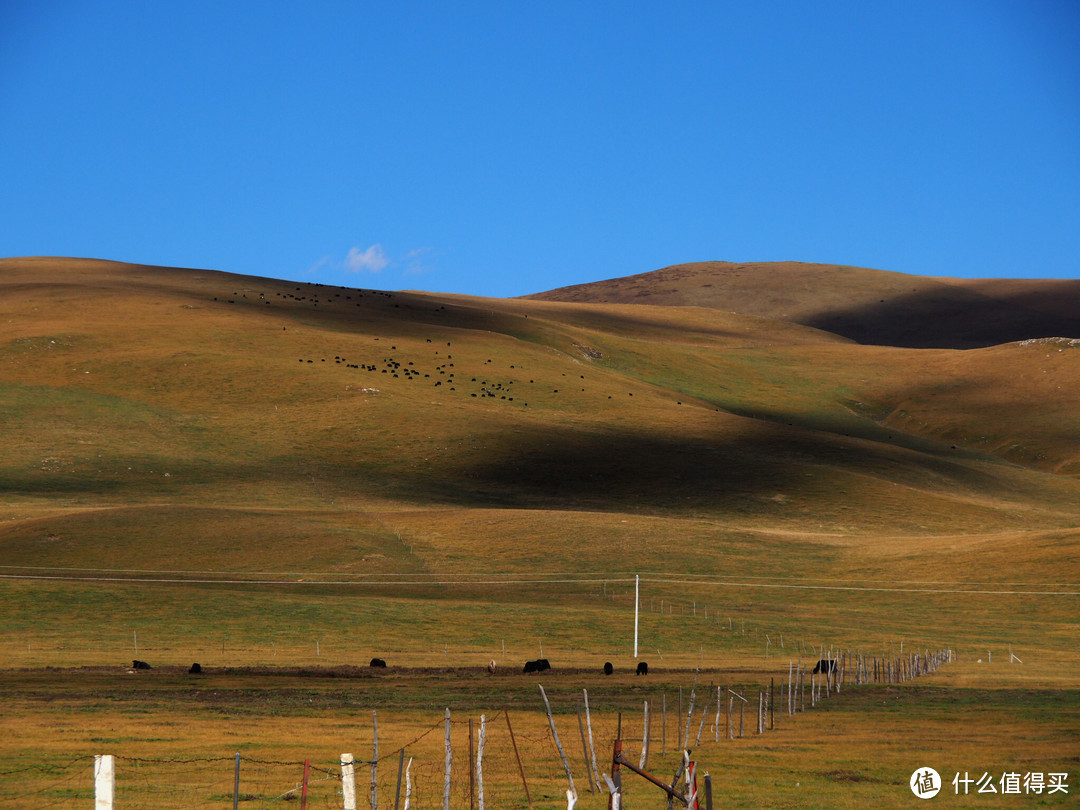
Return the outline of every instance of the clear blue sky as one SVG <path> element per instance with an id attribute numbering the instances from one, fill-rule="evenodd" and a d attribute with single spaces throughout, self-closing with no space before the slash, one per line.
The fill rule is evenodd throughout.
<path id="1" fill-rule="evenodd" d="M 451 3 L 0 0 L 0 256 L 67 255 L 203 268 L 356 286 L 510 296 L 698 260 L 793 260 L 852 264 L 929 276 L 1080 277 L 1080 0 L 804 2 Z"/>

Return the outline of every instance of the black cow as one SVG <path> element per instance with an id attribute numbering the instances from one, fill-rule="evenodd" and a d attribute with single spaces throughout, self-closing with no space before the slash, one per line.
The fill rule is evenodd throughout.
<path id="1" fill-rule="evenodd" d="M 613 666 L 610 662 L 606 662 L 603 667 L 604 674 L 609 675 L 613 674 Z"/>
<path id="2" fill-rule="evenodd" d="M 378 658 L 374 658 L 370 660 L 369 666 L 373 668 L 386 668 L 387 665 L 384 659 Z"/>
<path id="3" fill-rule="evenodd" d="M 540 672 L 551 669 L 550 662 L 546 658 L 542 658 L 531 661 L 526 661 L 523 671 L 526 673 Z"/>
<path id="4" fill-rule="evenodd" d="M 836 660 L 832 659 L 820 659 L 813 669 L 813 674 L 818 674 L 823 673 L 827 674 L 831 673 L 835 674 L 838 670 L 838 665 Z"/>
<path id="5" fill-rule="evenodd" d="M 133 660 L 132 669 L 143 670 L 148 670 L 152 668 L 151 665 L 146 662 L 138 660 Z"/>
<path id="6" fill-rule="evenodd" d="M 189 670 L 189 674 L 198 674 L 202 673 L 202 669 L 200 663 L 193 663 Z"/>
<path id="7" fill-rule="evenodd" d="M 636 675 L 648 675 L 648 664 L 644 661 L 640 661 L 637 665 L 636 671 Z"/>

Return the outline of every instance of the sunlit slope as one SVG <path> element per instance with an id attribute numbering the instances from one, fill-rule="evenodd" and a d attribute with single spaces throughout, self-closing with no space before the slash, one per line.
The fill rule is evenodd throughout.
<path id="1" fill-rule="evenodd" d="M 336 288 L 203 271 L 154 268 L 84 260 L 10 259 L 0 261 L 0 405 L 5 451 L 0 461 L 0 555 L 8 565 L 273 571 L 314 569 L 374 573 L 523 568 L 547 563 L 603 568 L 631 531 L 685 539 L 683 553 L 715 569 L 719 553 L 748 555 L 771 537 L 805 537 L 810 560 L 820 537 L 837 539 L 1015 532 L 1067 532 L 1080 513 L 1077 471 L 1076 348 L 1066 344 L 1009 345 L 968 352 L 867 347 L 794 323 L 703 308 L 561 303 Z M 668 565 L 670 543 L 632 544 L 643 565 Z"/>
<path id="2" fill-rule="evenodd" d="M 700 262 L 676 265 L 633 276 L 571 286 L 529 296 L 534 299 L 583 303 L 628 303 L 670 306 L 701 306 L 783 320 L 819 328 L 867 344 L 923 348 L 976 348 L 1033 338 L 1060 337 L 1080 338 L 1080 281 L 1044 279 L 963 279 L 927 277 L 849 266 L 792 262 L 743 263 Z"/>

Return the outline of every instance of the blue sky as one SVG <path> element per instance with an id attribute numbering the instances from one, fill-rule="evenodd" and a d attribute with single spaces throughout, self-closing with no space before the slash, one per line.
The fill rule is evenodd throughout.
<path id="1" fill-rule="evenodd" d="M 68 255 L 201 268 L 354 286 L 511 296 L 699 260 L 830 262 L 935 276 L 1080 277 L 1080 3 L 1075 0 L 900 2 L 521 3 L 82 2 L 58 0 L 0 0 L 0 256 Z"/>

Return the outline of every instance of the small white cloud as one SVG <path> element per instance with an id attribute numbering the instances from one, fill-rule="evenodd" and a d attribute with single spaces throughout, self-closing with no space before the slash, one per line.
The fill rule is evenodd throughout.
<path id="1" fill-rule="evenodd" d="M 365 250 L 353 246 L 349 251 L 345 261 L 345 270 L 349 272 L 368 272 L 377 273 L 387 266 L 389 262 L 380 244 L 373 244 Z"/>
<path id="2" fill-rule="evenodd" d="M 428 257 L 432 255 L 432 249 L 425 247 L 411 250 L 404 258 L 405 266 L 404 275 L 420 275 L 431 271 L 428 261 Z"/>

